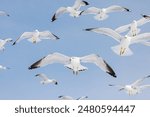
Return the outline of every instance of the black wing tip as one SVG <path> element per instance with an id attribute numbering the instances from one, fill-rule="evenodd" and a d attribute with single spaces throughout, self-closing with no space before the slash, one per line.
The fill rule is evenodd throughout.
<path id="1" fill-rule="evenodd" d="M 54 34 L 53 34 L 56 38 L 56 40 L 61 39 L 59 37 Z"/>
<path id="2" fill-rule="evenodd" d="M 85 29 L 82 30 L 86 31 L 90 31 L 94 29 L 95 28 L 89 28 Z"/>
<path id="3" fill-rule="evenodd" d="M 38 68 L 38 66 L 32 65 L 28 68 L 30 70 Z"/>
<path id="4" fill-rule="evenodd" d="M 115 86 L 113 84 L 109 84 L 108 86 Z"/>
<path id="5" fill-rule="evenodd" d="M 104 63 L 105 63 L 108 70 L 107 73 L 115 78 L 117 77 L 117 76 L 113 69 L 104 61 Z"/>
<path id="6" fill-rule="evenodd" d="M 51 20 L 51 22 L 54 22 L 57 18 L 56 19 L 56 14 L 54 14 Z"/>
<path id="7" fill-rule="evenodd" d="M 89 3 L 88 2 L 83 0 L 83 2 L 86 4 L 84 5 L 89 5 Z"/>
<path id="8" fill-rule="evenodd" d="M 131 10 L 125 7 L 124 6 L 125 11 L 130 12 L 131 12 Z"/>
<path id="9" fill-rule="evenodd" d="M 58 85 L 58 82 L 55 82 L 55 85 Z"/>
<path id="10" fill-rule="evenodd" d="M 16 44 L 16 40 L 15 42 L 11 45 L 15 45 Z"/>
<path id="11" fill-rule="evenodd" d="M 143 14 L 142 15 L 141 13 L 142 17 L 146 18 L 150 18 L 150 16 Z"/>
<path id="12" fill-rule="evenodd" d="M 80 12 L 79 16 L 83 14 L 82 13 L 84 12 L 84 10 Z"/>

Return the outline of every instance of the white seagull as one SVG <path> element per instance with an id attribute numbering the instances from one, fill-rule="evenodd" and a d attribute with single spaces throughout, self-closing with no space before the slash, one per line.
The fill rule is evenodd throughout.
<path id="1" fill-rule="evenodd" d="M 64 66 L 72 70 L 74 72 L 72 73 L 77 75 L 80 71 L 84 71 L 88 69 L 88 68 L 83 66 L 82 64 L 81 66 L 81 62 L 86 63 L 93 63 L 95 64 L 104 71 L 109 74 L 113 76 L 114 77 L 116 77 L 116 75 L 112 68 L 99 56 L 95 54 L 91 54 L 86 56 L 80 57 L 71 57 L 55 52 L 57 53 L 50 54 L 46 56 L 34 63 L 28 68 L 30 69 L 34 69 L 36 68 L 45 66 L 49 64 L 55 63 L 59 63 L 64 64 Z"/>
<path id="2" fill-rule="evenodd" d="M 9 14 L 4 11 L 0 11 L 0 16 L 11 16 Z"/>
<path id="3" fill-rule="evenodd" d="M 131 84 L 125 85 L 114 85 L 110 84 L 109 86 L 114 86 L 119 88 L 119 92 L 120 91 L 124 90 L 128 95 L 134 95 L 140 93 L 141 93 L 142 90 L 146 88 L 150 88 L 150 85 L 141 85 L 141 84 L 145 79 L 150 77 L 150 76 L 148 76 L 137 80 Z"/>
<path id="4" fill-rule="evenodd" d="M 3 50 L 4 52 L 5 48 L 4 45 L 5 47 L 5 43 L 6 44 L 13 41 L 11 38 L 8 38 L 4 39 L 0 39 L 0 50 Z"/>
<path id="5" fill-rule="evenodd" d="M 127 12 L 131 11 L 129 9 L 121 6 L 116 5 L 112 5 L 112 6 L 106 8 L 102 8 L 101 10 L 101 8 L 91 7 L 81 13 L 81 15 L 91 14 L 95 14 L 94 18 L 97 20 L 106 20 L 104 19 L 108 18 L 108 13 L 117 12 L 127 11 Z"/>
<path id="6" fill-rule="evenodd" d="M 119 27 L 116 29 L 115 30 L 116 32 L 121 33 L 128 31 L 129 31 L 127 35 L 130 36 L 135 36 L 140 33 L 140 29 L 137 27 L 139 27 L 149 22 L 150 22 L 150 19 L 145 18 L 142 18 L 138 20 L 136 21 L 137 20 L 133 20 L 133 22 L 129 24 Z M 142 16 L 144 17 L 144 15 Z"/>
<path id="7" fill-rule="evenodd" d="M 71 7 L 60 7 L 53 16 L 51 20 L 52 22 L 56 20 L 60 15 L 66 13 L 70 13 L 70 16 L 75 17 L 79 17 L 82 11 L 79 10 L 81 6 L 85 6 L 90 4 L 89 3 L 85 1 L 81 0 L 76 0 L 73 6 Z"/>
<path id="8" fill-rule="evenodd" d="M 59 99 L 66 100 L 74 100 L 74 98 L 70 96 L 66 96 L 62 95 L 58 97 Z M 88 96 L 83 96 L 76 99 L 77 100 L 83 100 L 88 98 Z"/>
<path id="9" fill-rule="evenodd" d="M 132 44 L 138 43 L 145 42 L 150 40 L 150 33 L 143 33 L 133 37 L 131 36 L 126 35 L 124 36 L 121 35 L 115 31 L 109 28 L 88 28 L 90 29 L 85 29 L 86 31 L 90 31 L 95 32 L 101 34 L 105 34 L 103 35 L 109 36 L 116 40 L 116 41 L 120 43 L 120 44 L 111 48 L 115 53 L 121 56 L 129 56 L 133 54 L 133 53 L 129 47 Z"/>
<path id="10" fill-rule="evenodd" d="M 49 31 L 44 31 L 40 32 L 37 30 L 36 30 L 32 32 L 25 32 L 12 44 L 14 45 L 20 41 L 24 39 L 29 39 L 27 40 L 33 43 L 36 43 L 41 41 L 41 39 L 47 39 L 56 40 L 60 38 L 58 37 Z"/>
<path id="11" fill-rule="evenodd" d="M 0 69 L 3 70 L 10 69 L 10 68 L 0 65 Z"/>
<path id="12" fill-rule="evenodd" d="M 54 79 L 49 79 L 45 74 L 41 73 L 42 74 L 37 74 L 34 76 L 39 77 L 43 80 L 39 83 L 43 84 L 47 84 L 54 83 L 56 85 L 59 83 Z"/>

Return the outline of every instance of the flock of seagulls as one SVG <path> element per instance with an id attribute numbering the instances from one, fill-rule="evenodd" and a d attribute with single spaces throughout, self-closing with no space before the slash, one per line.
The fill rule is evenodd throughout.
<path id="1" fill-rule="evenodd" d="M 120 56 L 131 56 L 133 53 L 131 49 L 130 50 L 130 45 L 138 43 L 148 46 L 150 46 L 150 32 L 144 33 L 140 33 L 141 31 L 140 27 L 145 24 L 150 22 L 150 16 L 148 15 L 143 15 L 142 13 L 142 18 L 138 20 L 134 20 L 130 23 L 123 26 L 121 26 L 115 29 L 108 28 L 104 27 L 94 28 L 87 28 L 83 30 L 85 31 L 89 31 L 105 35 L 114 39 L 119 43 L 118 45 L 111 47 L 114 53 L 115 53 Z M 103 71 L 115 78 L 117 76 L 113 68 L 100 56 L 96 54 L 91 54 L 84 56 L 80 57 L 76 56 L 69 56 L 56 52 L 55 52 L 43 57 L 32 64 L 30 65 L 28 69 L 30 70 L 38 68 L 43 67 L 50 64 L 57 63 L 63 64 L 68 69 L 72 70 L 73 74 L 77 75 L 80 73 L 79 72 L 88 70 L 89 69 L 82 64 L 88 63 L 92 63 L 94 64 Z M 61 15 L 65 13 L 69 13 L 70 16 L 75 18 L 78 17 L 85 15 L 91 14 L 95 15 L 93 19 L 100 21 L 104 20 L 108 18 L 108 14 L 114 12 L 131 12 L 131 10 L 125 7 L 116 5 L 113 5 L 106 8 L 102 8 L 90 7 L 85 10 L 80 9 L 85 6 L 90 5 L 87 1 L 81 0 L 76 0 L 73 6 L 66 7 L 62 7 L 58 8 L 52 17 L 51 20 L 53 22 L 58 19 Z M 44 39 L 55 40 L 61 39 L 60 38 L 48 30 L 44 31 L 34 30 L 36 31 L 30 32 L 24 32 L 18 39 L 14 41 L 10 38 L 4 39 L 0 39 L 0 50 L 4 51 L 5 49 L 5 45 L 10 42 L 13 42 L 12 45 L 15 45 L 22 40 L 26 39 L 30 42 L 35 44 L 39 42 Z M 139 79 L 133 83 L 128 85 L 114 85 L 110 84 L 109 86 L 112 86 L 119 87 L 119 91 L 123 91 L 122 90 L 126 91 L 126 93 L 130 95 L 134 95 L 140 93 L 143 89 L 148 88 L 150 87 L 150 85 L 141 85 L 142 82 L 146 79 L 150 78 L 150 76 L 146 76 L 145 78 Z M 37 77 L 41 79 L 40 83 L 44 85 L 49 84 L 51 84 L 58 85 L 58 81 L 55 79 L 50 79 L 47 75 L 43 73 L 39 73 L 34 76 Z M 74 100 L 75 98 L 68 96 L 67 96 L 62 95 L 58 97 L 59 99 L 68 100 Z M 0 11 L 0 16 L 8 16 L 10 15 L 3 11 Z M 87 99 L 89 97 L 87 96 L 83 96 L 76 99 L 77 100 Z M 0 65 L 0 69 L 5 70 L 10 68 Z M 126 33 L 125 35 L 123 34 Z"/>

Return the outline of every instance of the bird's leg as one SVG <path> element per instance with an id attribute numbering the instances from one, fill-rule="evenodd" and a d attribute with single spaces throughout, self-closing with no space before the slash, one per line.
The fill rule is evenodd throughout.
<path id="1" fill-rule="evenodd" d="M 32 37 L 32 42 L 35 43 L 36 43 L 36 38 L 34 37 Z"/>
<path id="2" fill-rule="evenodd" d="M 126 48 L 123 48 L 122 53 L 123 55 L 125 52 Z"/>
<path id="3" fill-rule="evenodd" d="M 120 55 L 122 55 L 122 48 L 123 50 L 122 46 L 120 50 Z"/>

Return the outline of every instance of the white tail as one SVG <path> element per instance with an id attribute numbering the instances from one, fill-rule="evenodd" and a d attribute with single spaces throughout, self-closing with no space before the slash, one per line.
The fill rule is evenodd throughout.
<path id="1" fill-rule="evenodd" d="M 64 66 L 70 69 L 74 71 L 72 72 L 77 75 L 78 73 L 78 72 L 87 70 L 88 68 L 81 65 L 80 65 L 77 67 L 72 66 L 72 64 L 68 64 Z"/>
<path id="2" fill-rule="evenodd" d="M 123 46 L 120 45 L 116 45 L 118 46 L 114 46 L 110 48 L 117 54 L 121 56 L 131 56 L 133 53 L 129 47 L 125 49 L 124 53 L 121 53 L 121 47 Z"/>

